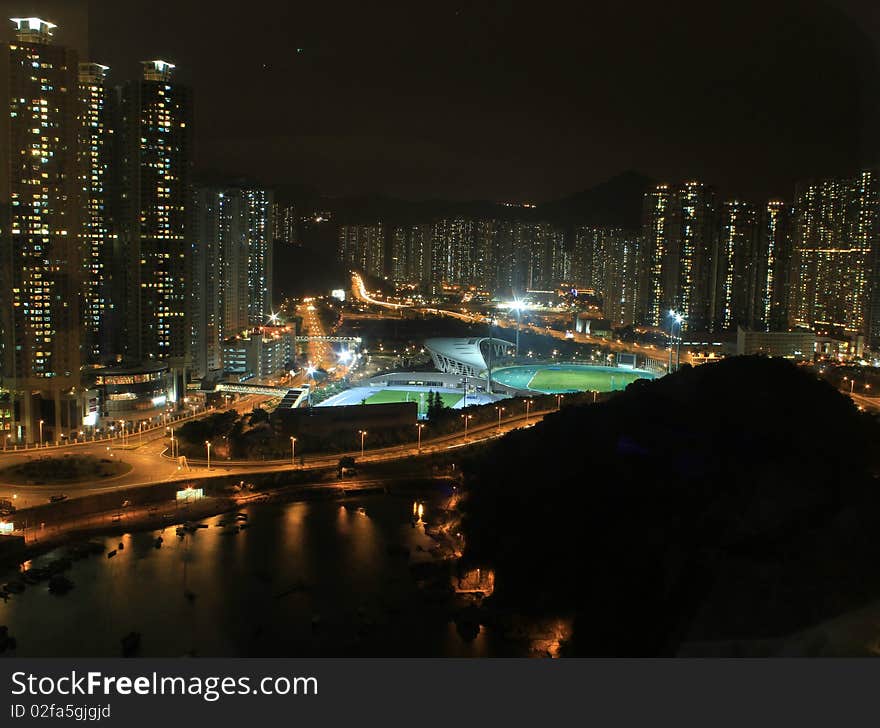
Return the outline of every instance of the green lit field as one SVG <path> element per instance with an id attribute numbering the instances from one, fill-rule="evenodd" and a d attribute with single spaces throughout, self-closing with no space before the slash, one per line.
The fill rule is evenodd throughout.
<path id="1" fill-rule="evenodd" d="M 384 389 L 366 398 L 366 404 L 379 404 L 413 401 L 419 403 L 421 394 L 425 403 L 427 403 L 427 393 L 423 393 L 412 391 L 387 389 Z M 452 408 L 462 399 L 462 395 L 453 393 L 440 393 L 441 398 L 445 406 Z"/>
<path id="2" fill-rule="evenodd" d="M 602 392 L 622 390 L 630 383 L 640 378 L 653 378 L 652 374 L 637 370 L 630 370 L 608 367 L 561 365 L 535 365 L 533 366 L 511 367 L 493 372 L 493 378 L 502 384 L 547 393 L 561 393 L 583 391 L 597 391 Z"/>

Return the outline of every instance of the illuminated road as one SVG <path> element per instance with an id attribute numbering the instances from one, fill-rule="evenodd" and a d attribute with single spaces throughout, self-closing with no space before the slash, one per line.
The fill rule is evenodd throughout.
<path id="1" fill-rule="evenodd" d="M 43 457 L 61 457 L 72 454 L 118 459 L 132 466 L 129 472 L 97 483 L 89 482 L 55 485 L 0 484 L 0 498 L 11 498 L 18 509 L 45 503 L 51 496 L 63 494 L 72 497 L 124 489 L 133 486 L 184 478 L 192 474 L 178 468 L 176 463 L 161 455 L 167 450 L 171 428 L 175 429 L 189 421 L 222 411 L 222 407 L 170 422 L 167 430 L 164 426 L 138 434 L 90 443 L 71 444 L 64 446 L 0 452 L 0 468 L 5 468 Z M 249 412 L 264 397 L 246 397 L 237 401 L 229 408 L 242 412 Z"/>
<path id="2" fill-rule="evenodd" d="M 861 394 L 845 392 L 854 402 L 860 409 L 872 412 L 880 412 L 880 398 L 876 397 L 869 397 Z"/>
<path id="3" fill-rule="evenodd" d="M 345 376 L 348 367 L 341 364 L 339 355 L 334 349 L 331 341 L 309 340 L 307 344 L 306 354 L 309 366 L 327 371 L 331 380 Z M 306 299 L 296 307 L 296 314 L 301 317 L 303 324 L 302 335 L 312 337 L 324 337 L 328 335 L 324 328 L 318 308 L 311 299 Z M 302 372 L 293 379 L 293 384 L 306 384 L 315 385 L 306 372 Z"/>
<path id="4" fill-rule="evenodd" d="M 384 308 L 395 309 L 407 308 L 402 304 L 392 303 L 373 298 L 366 289 L 361 276 L 357 272 L 352 272 L 352 293 L 355 298 L 361 302 L 379 306 Z"/>
<path id="5" fill-rule="evenodd" d="M 159 439 L 128 450 L 114 450 L 113 455 L 134 466 L 132 471 L 122 476 L 97 484 L 88 482 L 59 485 L 0 485 L 0 497 L 15 498 L 15 505 L 20 508 L 46 503 L 51 496 L 63 493 L 72 498 L 114 491 L 119 492 L 122 500 L 126 489 L 179 480 L 237 475 L 246 477 L 256 472 L 262 473 L 281 472 L 293 470 L 323 470 L 336 467 L 342 456 L 352 456 L 359 462 L 387 462 L 415 456 L 448 451 L 490 440 L 512 430 L 533 425 L 554 409 L 526 414 L 524 409 L 503 420 L 500 430 L 496 422 L 470 426 L 466 440 L 463 431 L 422 441 L 421 449 L 416 442 L 370 450 L 368 435 L 363 458 L 359 450 L 331 454 L 305 455 L 304 462 L 292 465 L 289 460 L 240 462 L 213 461 L 209 471 L 206 462 L 190 459 L 186 469 L 179 469 L 177 463 L 168 456 L 166 443 Z M 96 450 L 89 454 L 106 455 L 107 451 Z M 352 432 L 353 445 L 356 438 Z"/>

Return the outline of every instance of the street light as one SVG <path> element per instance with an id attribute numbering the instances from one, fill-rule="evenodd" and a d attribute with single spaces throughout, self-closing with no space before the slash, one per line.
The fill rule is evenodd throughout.
<path id="1" fill-rule="evenodd" d="M 669 315 L 671 319 L 670 326 L 670 345 L 669 356 L 668 371 L 672 371 L 672 357 L 673 343 L 676 342 L 676 364 L 675 369 L 678 370 L 680 362 L 680 349 L 682 326 L 684 320 L 683 316 L 670 308 Z M 678 337 L 676 341 L 674 335 L 674 328 L 677 323 L 678 327 Z"/>
<path id="2" fill-rule="evenodd" d="M 474 415 L 460 415 L 464 420 L 464 439 L 467 440 L 468 434 L 468 422 Z"/>
<path id="3" fill-rule="evenodd" d="M 556 395 L 557 403 L 557 411 L 559 411 L 561 407 L 561 399 L 565 396 L 562 394 L 558 394 Z"/>
<path id="4" fill-rule="evenodd" d="M 501 431 L 501 426 L 502 414 L 505 410 L 505 408 L 499 406 L 495 408 L 498 413 L 498 428 L 499 434 Z"/>
<path id="5" fill-rule="evenodd" d="M 515 344 L 515 355 L 518 359 L 519 353 L 519 346 L 521 322 L 522 301 L 514 298 L 514 302 L 509 307 L 516 312 L 517 322 Z"/>
<path id="6" fill-rule="evenodd" d="M 44 420 L 40 419 L 42 420 L 39 420 L 39 438 L 40 446 L 44 445 L 43 444 L 43 428 Z"/>
<path id="7" fill-rule="evenodd" d="M 291 465 L 295 467 L 295 447 L 296 439 L 294 436 L 290 436 L 291 448 Z"/>
<path id="8" fill-rule="evenodd" d="M 211 445 L 210 441 L 206 440 L 205 443 L 207 450 L 207 468 L 209 472 L 211 468 L 210 463 L 210 459 Z"/>
<path id="9" fill-rule="evenodd" d="M 364 445 L 365 437 L 367 433 L 367 431 L 363 430 L 358 430 L 359 435 L 360 433 L 361 439 L 361 456 L 363 459 L 364 453 Z"/>
<path id="10" fill-rule="evenodd" d="M 421 432 L 425 425 L 420 423 L 417 426 L 418 439 L 417 452 L 421 453 Z"/>
<path id="11" fill-rule="evenodd" d="M 526 407 L 526 418 L 525 422 L 527 426 L 529 422 L 530 409 L 531 405 L 531 399 L 526 399 L 524 400 Z"/>

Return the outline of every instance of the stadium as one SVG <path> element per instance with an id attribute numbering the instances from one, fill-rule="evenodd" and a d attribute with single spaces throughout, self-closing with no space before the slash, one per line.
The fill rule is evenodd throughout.
<path id="1" fill-rule="evenodd" d="M 496 383 L 520 390 L 526 390 L 537 393 L 550 394 L 590 391 L 607 392 L 625 389 L 628 384 L 639 379 L 653 379 L 655 375 L 651 372 L 645 370 L 574 364 L 537 364 L 535 365 L 506 367 L 492 371 L 492 378 Z"/>
<path id="2" fill-rule="evenodd" d="M 428 392 L 438 393 L 446 408 L 461 409 L 468 406 L 489 404 L 509 397 L 589 391 L 606 392 L 621 390 L 637 379 L 654 379 L 655 373 L 627 366 L 600 366 L 585 364 L 530 363 L 526 365 L 517 364 L 513 354 L 515 344 L 502 339 L 476 337 L 470 338 L 427 339 L 424 346 L 432 358 L 436 371 L 394 372 L 373 377 L 367 382 L 330 397 L 316 406 L 341 406 L 416 401 L 420 418 L 426 416 Z"/>

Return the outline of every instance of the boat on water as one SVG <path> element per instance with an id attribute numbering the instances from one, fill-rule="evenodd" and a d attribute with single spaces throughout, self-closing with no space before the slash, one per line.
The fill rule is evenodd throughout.
<path id="1" fill-rule="evenodd" d="M 116 556 L 117 552 L 116 550 L 112 550 L 107 553 L 107 557 L 108 559 L 112 558 Z"/>

